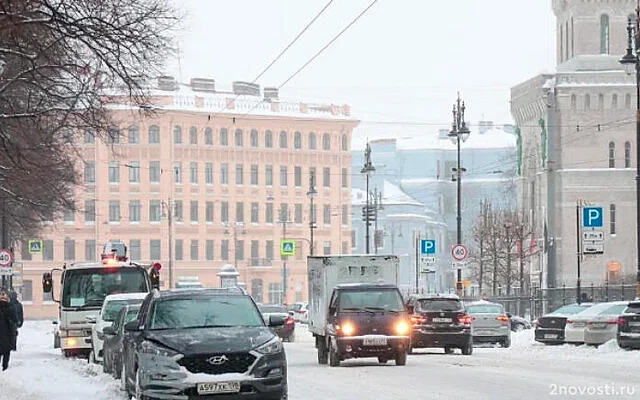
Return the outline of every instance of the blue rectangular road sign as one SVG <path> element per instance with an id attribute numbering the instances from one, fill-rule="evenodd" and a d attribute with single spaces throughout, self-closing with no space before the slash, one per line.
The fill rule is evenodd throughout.
<path id="1" fill-rule="evenodd" d="M 422 239 L 421 242 L 421 254 L 427 254 L 431 255 L 436 253 L 436 240 L 434 239 Z"/>
<path id="2" fill-rule="evenodd" d="M 603 207 L 583 207 L 583 227 L 590 228 L 599 228 L 603 227 Z"/>

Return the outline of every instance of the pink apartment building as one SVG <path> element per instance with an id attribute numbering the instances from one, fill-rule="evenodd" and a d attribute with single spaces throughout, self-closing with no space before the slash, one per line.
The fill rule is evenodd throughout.
<path id="1" fill-rule="evenodd" d="M 154 91 L 155 116 L 143 119 L 138 111 L 122 106 L 115 109 L 119 124 L 111 129 L 112 144 L 104 144 L 88 132 L 79 132 L 72 137 L 84 159 L 78 166 L 82 185 L 77 189 L 76 212 L 67 212 L 61 220 L 47 224 L 38 238 L 43 240 L 42 254 L 30 254 L 25 241 L 17 246 L 15 260 L 22 263 L 22 292 L 26 316 L 32 318 L 57 316 L 57 304 L 42 294 L 41 277 L 43 272 L 66 263 L 99 259 L 102 244 L 111 239 L 126 243 L 131 260 L 158 261 L 162 264 L 161 277 L 164 288 L 184 277 L 197 277 L 204 286 L 220 286 L 219 271 L 229 264 L 237 268 L 240 281 L 259 303 L 277 303 L 307 300 L 306 257 L 310 251 L 311 202 L 308 194 L 311 176 L 317 193 L 313 200 L 315 213 L 314 254 L 349 253 L 351 246 L 351 160 L 350 147 L 352 131 L 360 122 L 351 117 L 349 107 L 286 102 L 279 100 L 277 89 L 265 88 L 262 92 L 257 85 L 235 81 L 231 90 L 220 90 L 212 79 L 192 79 L 190 84 L 178 84 L 173 78 L 163 77 Z M 287 259 L 286 293 L 283 293 L 283 260 L 279 253 L 282 238 L 296 240 L 296 253 Z"/>

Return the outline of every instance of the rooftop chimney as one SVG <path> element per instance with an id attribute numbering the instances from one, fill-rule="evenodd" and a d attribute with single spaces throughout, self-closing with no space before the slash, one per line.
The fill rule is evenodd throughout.
<path id="1" fill-rule="evenodd" d="M 248 82 L 236 81 L 232 84 L 234 94 L 240 95 L 260 96 L 260 86 L 257 84 Z"/>
<path id="2" fill-rule="evenodd" d="M 263 89 L 264 95 L 264 100 L 266 101 L 277 100 L 278 98 L 279 93 L 278 88 L 270 87 L 266 87 Z"/>
<path id="3" fill-rule="evenodd" d="M 196 91 L 205 92 L 215 92 L 215 79 L 195 78 L 190 79 L 190 85 L 192 90 Z"/>

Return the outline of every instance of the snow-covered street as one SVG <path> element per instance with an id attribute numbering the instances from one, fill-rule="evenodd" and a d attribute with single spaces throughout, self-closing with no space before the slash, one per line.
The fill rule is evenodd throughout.
<path id="1" fill-rule="evenodd" d="M 621 351 L 613 342 L 596 349 L 583 346 L 544 346 L 534 342 L 532 329 L 514 335 L 512 348 L 475 348 L 473 356 L 446 355 L 440 350 L 423 350 L 422 354 L 410 355 L 406 367 L 396 367 L 393 362 L 381 366 L 372 359 L 351 360 L 342 363 L 342 367 L 334 368 L 318 365 L 312 338 L 303 325 L 298 325 L 296 343 L 285 343 L 289 366 L 290 399 L 298 400 L 387 399 L 511 399 L 582 398 L 637 399 L 640 394 L 640 383 L 637 378 L 637 369 L 640 364 L 640 352 Z M 110 400 L 127 399 L 112 378 L 102 373 L 102 367 L 88 364 L 85 360 L 65 359 L 52 346 L 52 326 L 50 321 L 26 321 L 19 335 L 19 350 L 13 353 L 10 368 L 0 374 L 0 400 L 46 399 L 83 400 Z"/>

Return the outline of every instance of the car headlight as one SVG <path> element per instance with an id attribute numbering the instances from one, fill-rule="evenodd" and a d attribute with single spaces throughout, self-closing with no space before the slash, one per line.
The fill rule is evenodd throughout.
<path id="1" fill-rule="evenodd" d="M 395 324 L 395 330 L 398 335 L 404 335 L 408 334 L 410 330 L 410 326 L 408 322 L 403 320 L 400 321 Z"/>
<path id="2" fill-rule="evenodd" d="M 277 337 L 274 337 L 266 343 L 256 348 L 255 350 L 263 354 L 274 354 L 283 351 L 283 345 L 281 340 Z"/>
<path id="3" fill-rule="evenodd" d="M 335 327 L 337 331 L 342 333 L 345 336 L 350 336 L 354 335 L 356 329 L 355 328 L 354 324 L 350 322 L 346 322 L 340 325 L 336 325 Z"/>
<path id="4" fill-rule="evenodd" d="M 140 348 L 140 352 L 151 355 L 157 355 L 161 356 L 170 357 L 180 356 L 181 354 L 174 350 L 154 343 L 149 341 L 142 341 Z"/>

